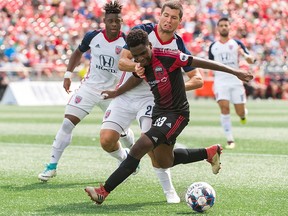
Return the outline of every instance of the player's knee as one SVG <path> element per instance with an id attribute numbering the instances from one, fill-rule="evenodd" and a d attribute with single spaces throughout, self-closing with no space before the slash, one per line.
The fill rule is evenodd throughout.
<path id="1" fill-rule="evenodd" d="M 114 150 L 117 143 L 119 139 L 119 135 L 116 131 L 116 133 L 106 130 L 101 130 L 100 135 L 100 142 L 101 146 L 105 151 L 110 152 Z"/>

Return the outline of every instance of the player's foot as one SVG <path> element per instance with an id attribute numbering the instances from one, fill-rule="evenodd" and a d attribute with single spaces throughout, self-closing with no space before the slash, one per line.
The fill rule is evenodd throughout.
<path id="1" fill-rule="evenodd" d="M 225 149 L 234 149 L 236 145 L 234 141 L 227 141 L 227 146 L 226 144 Z"/>
<path id="2" fill-rule="evenodd" d="M 244 125 L 245 124 L 247 123 L 247 120 L 245 116 L 244 118 L 240 118 L 240 123 Z"/>
<path id="3" fill-rule="evenodd" d="M 218 174 L 220 169 L 221 169 L 220 154 L 221 154 L 223 149 L 220 144 L 216 144 L 216 145 L 211 146 L 207 148 L 206 148 L 208 159 L 207 157 L 207 162 L 211 163 L 212 169 L 213 174 Z"/>
<path id="4" fill-rule="evenodd" d="M 103 203 L 105 199 L 109 194 L 110 193 L 106 191 L 103 185 L 99 185 L 101 186 L 99 188 L 93 187 L 87 187 L 84 189 L 85 191 L 91 199 L 93 201 L 97 204 L 99 204 L 99 205 Z"/>
<path id="5" fill-rule="evenodd" d="M 176 203 L 180 203 L 180 199 L 175 190 L 167 192 L 165 194 L 167 202 L 167 203 L 172 204 Z"/>
<path id="6" fill-rule="evenodd" d="M 245 113 L 244 117 L 240 117 L 240 123 L 244 125 L 245 124 L 247 123 L 247 118 L 246 117 L 248 114 L 248 110 L 249 109 L 245 108 Z"/>
<path id="7" fill-rule="evenodd" d="M 38 179 L 44 182 L 46 182 L 50 179 L 56 176 L 57 172 L 56 174 L 56 165 L 58 164 L 47 164 L 45 170 L 41 173 L 38 175 Z"/>

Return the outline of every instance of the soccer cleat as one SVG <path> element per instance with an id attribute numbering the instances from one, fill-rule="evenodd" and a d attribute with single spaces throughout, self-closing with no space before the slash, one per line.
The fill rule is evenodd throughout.
<path id="1" fill-rule="evenodd" d="M 176 203 L 180 203 L 180 199 L 175 190 L 167 192 L 165 194 L 167 202 L 167 203 L 172 204 Z"/>
<path id="2" fill-rule="evenodd" d="M 44 182 L 46 182 L 50 179 L 56 176 L 57 172 L 56 174 L 56 169 L 55 165 L 54 167 L 51 167 L 49 163 L 48 165 L 47 163 L 46 168 L 43 172 L 38 175 L 38 179 Z"/>
<path id="3" fill-rule="evenodd" d="M 223 149 L 220 144 L 216 144 L 216 145 L 211 146 L 207 148 L 206 148 L 208 159 L 207 157 L 207 162 L 211 163 L 212 169 L 213 174 L 218 174 L 220 169 L 221 169 L 220 154 L 221 154 Z"/>
<path id="4" fill-rule="evenodd" d="M 244 118 L 240 118 L 240 123 L 244 125 L 245 124 L 247 123 L 247 120 L 245 116 Z"/>
<path id="5" fill-rule="evenodd" d="M 227 141 L 227 146 L 226 144 L 225 149 L 234 149 L 236 145 L 234 141 Z"/>
<path id="6" fill-rule="evenodd" d="M 109 194 L 109 192 L 107 192 L 102 184 L 101 184 L 99 188 L 93 187 L 87 187 L 84 189 L 85 191 L 91 199 L 93 201 L 97 204 L 99 204 L 99 205 L 103 203 L 105 199 Z"/>

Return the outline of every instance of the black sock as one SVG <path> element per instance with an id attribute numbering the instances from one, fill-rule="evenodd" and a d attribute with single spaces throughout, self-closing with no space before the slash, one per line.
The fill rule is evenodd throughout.
<path id="1" fill-rule="evenodd" d="M 185 164 L 200 161 L 207 159 L 207 152 L 205 148 L 193 149 L 188 149 L 176 148 L 178 149 L 174 149 L 174 161 L 173 166 L 180 164 Z"/>
<path id="2" fill-rule="evenodd" d="M 128 154 L 127 157 L 115 171 L 110 176 L 105 183 L 104 187 L 107 192 L 111 192 L 113 190 L 120 184 L 135 171 L 140 161 L 141 160 L 136 159 Z"/>

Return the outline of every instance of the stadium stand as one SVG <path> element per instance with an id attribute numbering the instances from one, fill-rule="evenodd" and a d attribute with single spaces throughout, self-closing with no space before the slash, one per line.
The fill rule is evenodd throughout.
<path id="1" fill-rule="evenodd" d="M 85 32 L 90 29 L 95 29 L 103 25 L 102 20 L 102 7 L 106 0 L 88 0 L 84 1 L 76 0 L 27 0 L 1 0 L 0 5 L 0 74 L 5 73 L 5 77 L 11 82 L 21 80 L 61 80 L 71 53 L 76 49 Z M 252 0 L 222 1 L 200 0 L 188 0 L 182 1 L 185 9 L 182 24 L 178 31 L 183 37 L 188 47 L 194 55 L 207 58 L 207 51 L 210 44 L 217 36 L 215 29 L 217 20 L 222 16 L 231 17 L 234 37 L 242 40 L 250 51 L 257 57 L 257 62 L 251 68 L 255 73 L 256 78 L 247 88 L 247 94 L 253 98 L 280 98 L 287 99 L 288 67 L 287 49 L 288 45 L 288 2 L 284 0 L 268 0 L 262 1 Z M 163 0 L 122 0 L 124 17 L 123 31 L 128 32 L 131 27 L 142 22 L 154 21 L 160 13 L 160 6 Z M 212 77 L 211 72 L 202 70 L 204 77 L 210 81 Z M 87 54 L 83 59 L 83 65 L 89 57 Z M 243 60 L 241 67 L 247 67 Z M 210 98 L 211 89 L 207 89 Z M 206 94 L 202 88 L 201 94 Z M 83 76 L 83 69 L 80 75 Z M 81 70 L 84 66 L 79 66 Z"/>

